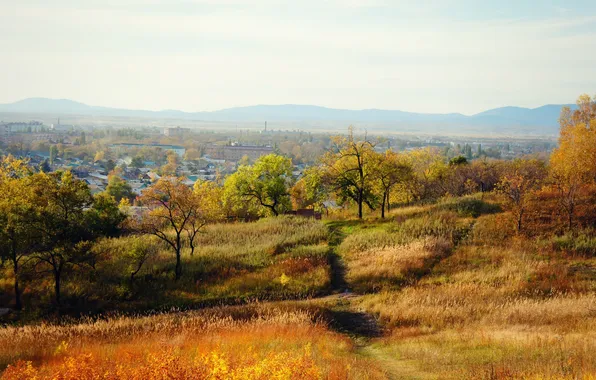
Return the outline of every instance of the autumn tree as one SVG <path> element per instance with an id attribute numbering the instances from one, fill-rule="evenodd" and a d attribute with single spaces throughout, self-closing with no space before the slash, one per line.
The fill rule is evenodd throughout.
<path id="1" fill-rule="evenodd" d="M 587 95 L 581 95 L 577 102 L 578 109 L 572 112 L 567 106 L 563 108 L 560 120 L 560 128 L 559 147 L 554 150 L 550 159 L 550 174 L 558 194 L 560 206 L 566 215 L 568 228 L 572 228 L 581 188 L 596 181 L 596 102 Z"/>
<path id="2" fill-rule="evenodd" d="M 323 207 L 323 203 L 327 198 L 328 194 L 323 183 L 323 178 L 324 174 L 322 168 L 315 166 L 307 168 L 301 177 L 290 190 L 293 206 L 297 209 L 307 208 L 311 207 L 318 211 Z"/>
<path id="3" fill-rule="evenodd" d="M 437 149 L 433 148 L 416 149 L 408 153 L 405 157 L 411 166 L 413 171 L 413 179 L 407 183 L 407 189 L 414 200 L 435 199 L 443 195 L 447 192 L 446 181 L 450 173 L 450 169 L 444 158 Z"/>
<path id="4" fill-rule="evenodd" d="M 183 183 L 183 178 L 169 177 L 162 177 L 152 186 L 148 189 L 144 191 L 140 199 L 142 203 L 149 210 L 143 215 L 142 226 L 143 230 L 156 236 L 170 246 L 173 250 L 176 258 L 175 273 L 175 279 L 178 280 L 181 276 L 182 271 L 181 262 L 181 253 L 183 245 L 183 235 L 195 214 L 196 202 L 191 189 Z"/>
<path id="5" fill-rule="evenodd" d="M 6 156 L 0 162 L 0 256 L 3 262 L 8 259 L 12 267 L 14 279 L 15 310 L 22 310 L 20 282 L 22 260 L 32 253 L 35 240 L 35 233 L 29 227 L 31 217 L 34 213 L 33 205 L 29 199 L 31 195 L 30 187 L 26 183 L 26 177 L 31 174 L 25 161 L 15 159 L 11 156 Z"/>
<path id="6" fill-rule="evenodd" d="M 135 276 L 139 273 L 146 261 L 158 253 L 158 246 L 154 240 L 150 236 L 144 235 L 146 236 L 135 236 L 131 237 L 123 253 L 123 257 L 129 262 L 130 280 L 131 286 L 134 282 Z"/>
<path id="7" fill-rule="evenodd" d="M 223 193 L 223 189 L 214 182 L 199 180 L 193 186 L 193 192 L 191 201 L 194 203 L 194 210 L 185 227 L 191 257 L 194 253 L 196 237 L 203 227 L 212 222 L 222 220 L 224 216 L 222 199 Z"/>
<path id="8" fill-rule="evenodd" d="M 338 136 L 331 139 L 331 147 L 322 159 L 322 166 L 325 170 L 324 183 L 342 200 L 352 200 L 358 205 L 358 218 L 363 218 L 363 205 L 365 204 L 372 210 L 376 209 L 377 199 L 374 189 L 375 183 L 375 153 L 374 148 L 375 144 L 367 139 L 357 140 L 354 136 L 352 127 L 347 137 Z"/>
<path id="9" fill-rule="evenodd" d="M 247 202 L 254 203 L 261 207 L 266 209 L 276 216 L 285 210 L 290 208 L 290 198 L 289 189 L 292 183 L 292 162 L 289 158 L 274 154 L 259 157 L 253 166 L 240 166 L 237 171 L 226 179 L 224 187 L 224 195 L 227 203 L 234 202 Z"/>
<path id="10" fill-rule="evenodd" d="M 32 177 L 31 186 L 34 192 L 35 201 L 38 205 L 38 211 L 32 228 L 40 232 L 39 240 L 40 248 L 32 255 L 36 261 L 36 267 L 48 268 L 54 278 L 55 301 L 58 307 L 61 303 L 61 286 L 62 276 L 66 268 L 87 263 L 91 257 L 90 252 L 91 241 L 104 233 L 100 230 L 95 230 L 94 226 L 106 224 L 96 218 L 103 218 L 106 214 L 95 209 L 94 200 L 85 182 L 75 179 L 71 173 L 67 171 L 48 174 L 38 173 Z"/>
<path id="11" fill-rule="evenodd" d="M 375 157 L 377 162 L 375 164 L 375 176 L 382 194 L 381 211 L 381 217 L 385 218 L 385 210 L 390 211 L 390 197 L 391 191 L 397 184 L 409 181 L 413 178 L 413 172 L 412 167 L 403 156 L 388 149 L 384 154 L 377 154 Z"/>
<path id="12" fill-rule="evenodd" d="M 523 220 L 529 204 L 535 191 L 542 185 L 547 174 L 546 166 L 544 162 L 536 159 L 517 159 L 506 166 L 503 173 L 500 181 L 497 185 L 498 191 L 504 195 L 511 210 L 515 218 L 517 231 L 521 233 Z"/>

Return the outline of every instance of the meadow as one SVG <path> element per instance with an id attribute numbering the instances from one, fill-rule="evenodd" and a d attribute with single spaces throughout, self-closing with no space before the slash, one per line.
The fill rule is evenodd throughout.
<path id="1" fill-rule="evenodd" d="M 540 210 L 532 211 L 528 222 L 532 229 L 526 234 L 516 233 L 514 221 L 498 195 L 480 194 L 462 197 L 446 197 L 437 202 L 394 208 L 383 220 L 374 213 L 361 220 L 332 216 L 323 221 L 288 217 L 265 218 L 256 222 L 210 225 L 200 236 L 193 257 L 187 248 L 183 256 L 184 270 L 180 281 L 172 281 L 172 254 L 156 242 L 159 251 L 146 262 L 130 282 L 130 264 L 123 255 L 132 237 L 101 240 L 95 248 L 104 253 L 96 263 L 95 277 L 82 274 L 72 275 L 65 284 L 69 294 L 87 300 L 90 317 L 63 318 L 58 322 L 13 322 L 0 329 L 0 363 L 3 379 L 55 378 L 64 379 L 128 378 L 281 379 L 518 379 L 596 379 L 596 231 L 587 227 L 555 234 L 555 225 L 538 226 Z"/>

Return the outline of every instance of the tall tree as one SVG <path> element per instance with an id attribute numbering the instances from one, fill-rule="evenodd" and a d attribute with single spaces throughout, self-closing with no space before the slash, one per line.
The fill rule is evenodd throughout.
<path id="1" fill-rule="evenodd" d="M 567 107 L 563 108 L 560 120 L 560 128 L 559 147 L 555 149 L 551 155 L 550 161 L 551 176 L 559 196 L 559 201 L 561 208 L 565 213 L 568 227 L 572 228 L 576 209 L 579 198 L 580 189 L 585 186 L 596 182 L 596 101 L 586 95 L 581 95 L 577 101 L 578 109 L 573 112 Z"/>
<path id="2" fill-rule="evenodd" d="M 52 145 L 49 150 L 49 156 L 50 154 L 49 160 L 51 165 L 54 165 L 56 159 L 58 154 L 58 147 L 57 149 L 56 145 Z"/>
<path id="3" fill-rule="evenodd" d="M 34 255 L 37 260 L 36 266 L 48 267 L 54 278 L 55 299 L 57 306 L 61 305 L 61 280 L 65 269 L 72 265 L 85 263 L 89 257 L 90 242 L 93 238 L 93 232 L 88 223 L 87 214 L 93 203 L 93 199 L 85 182 L 75 179 L 69 171 L 48 174 L 38 173 L 32 177 L 32 186 L 40 205 L 39 213 L 34 228 L 41 232 L 40 242 L 41 246 Z"/>
<path id="4" fill-rule="evenodd" d="M 385 210 L 390 211 L 390 197 L 391 191 L 397 184 L 406 182 L 412 180 L 413 176 L 413 169 L 406 159 L 397 153 L 390 150 L 388 150 L 383 154 L 376 154 L 377 159 L 375 175 L 382 193 L 381 212 L 381 217 L 385 219 Z"/>
<path id="5" fill-rule="evenodd" d="M 195 198 L 191 189 L 183 183 L 183 179 L 174 177 L 162 177 L 152 186 L 144 192 L 140 199 L 142 203 L 148 210 L 143 217 L 142 226 L 145 231 L 154 235 L 165 242 L 173 249 L 176 258 L 175 275 L 176 281 L 180 278 L 182 273 L 181 258 L 181 253 L 183 245 L 183 234 L 188 227 L 196 212 L 196 205 Z"/>
<path id="6" fill-rule="evenodd" d="M 31 254 L 36 240 L 33 232 L 29 227 L 30 218 L 35 214 L 34 205 L 30 202 L 31 188 L 26 184 L 27 177 L 31 174 L 25 162 L 9 156 L 3 158 L 0 162 L 0 256 L 3 262 L 7 259 L 13 268 L 15 309 L 21 310 L 22 306 L 20 284 L 21 261 Z"/>
<path id="7" fill-rule="evenodd" d="M 353 134 L 353 128 L 350 127 L 348 137 L 342 137 L 340 136 L 332 138 L 332 144 L 330 150 L 322 157 L 322 163 L 325 170 L 324 180 L 331 190 L 337 194 L 339 198 L 345 200 L 349 199 L 354 201 L 358 207 L 358 216 L 361 220 L 363 216 L 363 205 L 365 204 L 372 210 L 376 209 L 377 199 L 374 191 L 375 159 L 374 143 L 366 139 L 362 140 L 357 140 Z"/>

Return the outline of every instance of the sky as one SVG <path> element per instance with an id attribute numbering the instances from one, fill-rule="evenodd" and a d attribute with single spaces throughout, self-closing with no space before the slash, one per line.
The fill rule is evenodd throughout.
<path id="1" fill-rule="evenodd" d="M 485 1 L 469 0 L 295 0 L 0 0 L 0 104 L 31 97 L 66 98 L 97 106 L 156 110 L 211 111 L 229 107 L 262 104 L 308 104 L 347 109 L 377 108 L 430 113 L 475 113 L 501 106 L 537 107 L 546 104 L 572 103 L 582 93 L 596 94 L 596 1 L 516 0 Z"/>

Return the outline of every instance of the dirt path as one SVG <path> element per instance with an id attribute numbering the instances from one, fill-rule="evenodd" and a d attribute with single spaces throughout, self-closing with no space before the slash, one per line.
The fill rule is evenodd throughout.
<path id="1" fill-rule="evenodd" d="M 426 373 L 417 361 L 401 359 L 383 346 L 381 338 L 385 335 L 385 330 L 378 320 L 375 315 L 356 309 L 352 301 L 361 296 L 352 292 L 346 278 L 346 267 L 341 256 L 338 251 L 339 246 L 346 236 L 341 229 L 341 225 L 329 224 L 329 263 L 331 270 L 331 285 L 334 294 L 323 298 L 332 303 L 328 307 L 330 328 L 351 337 L 355 343 L 359 354 L 378 363 L 389 379 L 417 379 L 424 380 L 437 378 L 435 374 Z M 454 245 L 451 251 L 451 255 L 466 237 L 463 236 L 454 240 Z M 432 268 L 446 257 L 440 257 L 433 261 L 428 269 L 428 273 L 432 272 Z M 470 229 L 474 226 L 472 222 Z"/>

